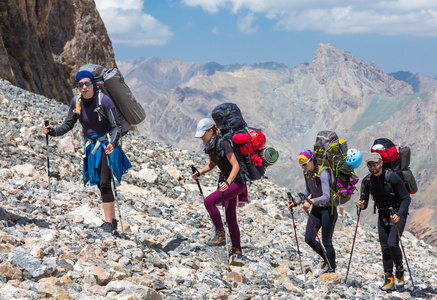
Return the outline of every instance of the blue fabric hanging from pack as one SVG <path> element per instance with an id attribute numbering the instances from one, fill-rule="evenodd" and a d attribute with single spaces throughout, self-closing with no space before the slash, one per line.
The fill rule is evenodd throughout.
<path id="1" fill-rule="evenodd" d="M 100 182 L 100 173 L 102 160 L 102 151 L 105 151 L 104 148 L 106 140 L 101 139 L 98 149 L 94 150 L 96 144 L 92 143 L 87 144 L 84 149 L 83 168 L 83 181 L 85 186 L 89 179 L 90 185 L 98 185 Z M 119 144 L 110 155 L 110 163 L 112 170 L 113 174 L 117 179 L 120 184 L 122 175 L 132 166 L 125 154 L 121 149 Z M 86 136 L 89 140 L 94 140 L 102 138 L 106 133 L 91 135 L 93 136 Z M 94 155 L 92 152 L 94 151 Z"/>

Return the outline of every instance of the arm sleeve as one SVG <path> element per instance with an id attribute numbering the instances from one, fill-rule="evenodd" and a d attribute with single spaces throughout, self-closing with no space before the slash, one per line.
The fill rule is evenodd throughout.
<path id="1" fill-rule="evenodd" d="M 76 113 L 75 114 L 71 108 L 70 107 L 68 114 L 63 123 L 63 124 L 52 130 L 49 133 L 50 136 L 61 136 L 65 134 L 73 128 L 78 119 L 78 117 Z"/>
<path id="2" fill-rule="evenodd" d="M 370 193 L 370 174 L 367 175 L 367 176 L 362 179 L 361 185 L 360 196 L 360 200 L 364 200 L 364 206 L 363 210 L 365 210 L 368 206 L 369 199 Z"/>
<path id="3" fill-rule="evenodd" d="M 121 130 L 122 132 L 121 125 L 119 119 L 117 109 L 115 108 L 111 108 L 107 113 L 108 119 L 111 125 L 112 129 L 110 133 L 111 140 L 111 144 L 112 144 L 114 148 L 118 146 L 118 143 L 121 136 Z"/>
<path id="4" fill-rule="evenodd" d="M 397 213 L 396 214 L 400 217 L 406 214 L 408 210 L 408 208 L 411 202 L 411 198 L 402 180 L 397 174 L 393 173 L 392 172 L 389 179 L 393 189 L 398 197 L 400 198 L 401 202 L 400 207 Z"/>
<path id="5" fill-rule="evenodd" d="M 101 102 L 102 104 L 103 109 L 110 124 L 112 129 L 110 133 L 111 143 L 112 144 L 114 148 L 118 146 L 118 143 L 121 136 L 121 132 L 122 130 L 119 115 L 119 113 L 114 103 L 111 98 L 104 94 L 103 94 Z"/>
<path id="6" fill-rule="evenodd" d="M 315 198 L 313 198 L 315 204 L 322 203 L 324 203 L 330 200 L 330 173 L 326 170 L 325 170 L 321 172 L 320 176 L 322 191 L 322 196 Z"/>

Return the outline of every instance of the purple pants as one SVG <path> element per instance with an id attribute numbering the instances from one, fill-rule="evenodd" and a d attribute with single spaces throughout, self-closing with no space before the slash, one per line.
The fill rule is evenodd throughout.
<path id="1" fill-rule="evenodd" d="M 224 193 L 225 199 L 225 207 L 226 221 L 228 226 L 230 238 L 233 246 L 241 249 L 240 236 L 240 232 L 239 227 L 237 221 L 236 209 L 237 205 L 237 196 L 241 194 L 247 194 L 247 187 L 245 184 L 235 183 L 233 182 Z M 222 204 L 222 192 L 218 189 L 212 193 L 204 199 L 204 204 L 211 218 L 216 230 L 224 230 L 222 219 L 220 214 L 220 210 L 216 206 Z"/>

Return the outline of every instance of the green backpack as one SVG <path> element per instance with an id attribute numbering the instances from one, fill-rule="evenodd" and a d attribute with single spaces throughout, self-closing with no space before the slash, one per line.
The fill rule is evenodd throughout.
<path id="1" fill-rule="evenodd" d="M 331 213 L 333 213 L 333 207 L 344 204 L 350 200 L 351 195 L 358 189 L 354 186 L 360 181 L 357 175 L 346 162 L 347 154 L 347 140 L 339 139 L 336 133 L 332 131 L 325 130 L 318 133 L 314 146 L 314 150 L 316 158 L 316 162 L 320 165 L 318 172 L 319 177 L 322 170 L 328 169 L 331 175 L 330 189 L 331 201 Z"/>

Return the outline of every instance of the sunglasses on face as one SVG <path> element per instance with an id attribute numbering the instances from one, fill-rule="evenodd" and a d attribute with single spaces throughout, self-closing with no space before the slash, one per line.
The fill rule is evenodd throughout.
<path id="1" fill-rule="evenodd" d="M 84 81 L 86 82 L 81 82 L 77 83 L 77 87 L 80 88 L 84 86 L 85 84 L 85 86 L 89 86 L 92 85 L 92 81 Z"/>
<path id="2" fill-rule="evenodd" d="M 373 167 L 377 167 L 378 166 L 380 162 L 376 162 L 372 163 L 367 163 L 367 167 L 369 168 Z"/>
<path id="3" fill-rule="evenodd" d="M 300 163 L 300 166 L 303 167 L 307 165 L 308 163 L 308 161 L 304 163 Z"/>

